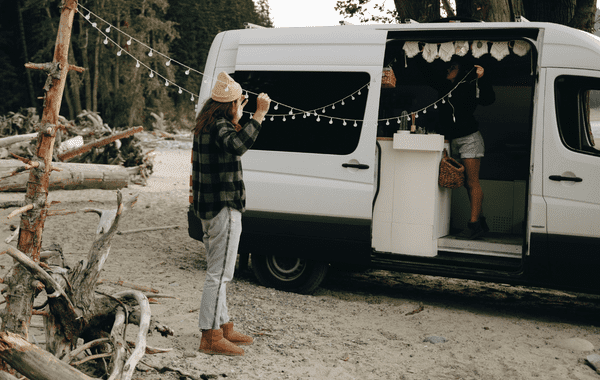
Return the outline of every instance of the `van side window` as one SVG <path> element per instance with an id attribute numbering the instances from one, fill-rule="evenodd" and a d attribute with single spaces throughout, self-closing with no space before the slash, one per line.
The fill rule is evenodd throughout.
<path id="1" fill-rule="evenodd" d="M 344 155 L 352 153 L 358 145 L 361 132 L 369 89 L 370 74 L 362 72 L 306 72 L 284 71 L 236 71 L 232 76 L 244 89 L 255 93 L 266 92 L 272 100 L 271 107 L 262 127 L 261 131 L 252 149 L 259 150 Z M 250 102 L 245 108 L 246 113 L 239 123 L 243 124 L 251 116 L 246 112 L 252 112 L 256 109 L 255 96 L 250 96 Z M 309 116 L 300 111 L 312 111 Z"/>
<path id="2" fill-rule="evenodd" d="M 569 76 L 561 76 L 556 79 L 555 88 L 556 109 L 560 136 L 565 146 L 572 150 L 582 153 L 600 155 L 600 79 L 596 78 Z"/>

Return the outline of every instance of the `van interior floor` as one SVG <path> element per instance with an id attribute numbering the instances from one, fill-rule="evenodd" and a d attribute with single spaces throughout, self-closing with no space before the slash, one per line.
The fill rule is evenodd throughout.
<path id="1" fill-rule="evenodd" d="M 482 237 L 472 240 L 461 238 L 457 236 L 448 235 L 438 239 L 438 250 L 479 255 L 513 258 L 521 258 L 523 246 L 523 237 L 518 235 L 499 233 L 488 233 Z"/>

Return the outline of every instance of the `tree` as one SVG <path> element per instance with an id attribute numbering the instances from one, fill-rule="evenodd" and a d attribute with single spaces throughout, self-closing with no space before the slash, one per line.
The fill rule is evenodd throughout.
<path id="1" fill-rule="evenodd" d="M 345 18 L 358 16 L 362 22 L 376 21 L 385 22 L 396 22 L 407 19 L 411 19 L 421 22 L 429 22 L 439 19 L 442 13 L 449 16 L 454 17 L 492 22 L 506 22 L 515 21 L 519 15 L 531 21 L 541 21 L 559 23 L 590 32 L 593 32 L 596 9 L 595 0 L 456 0 L 456 9 L 452 9 L 448 0 L 394 0 L 396 11 L 388 12 L 386 17 L 376 16 L 371 16 L 368 10 L 370 6 L 383 11 L 383 2 L 376 0 L 338 0 L 335 7 Z"/>

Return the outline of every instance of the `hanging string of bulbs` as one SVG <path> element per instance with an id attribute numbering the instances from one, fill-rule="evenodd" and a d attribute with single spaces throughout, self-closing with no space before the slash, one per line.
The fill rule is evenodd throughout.
<path id="1" fill-rule="evenodd" d="M 205 77 L 204 73 L 182 63 L 156 50 L 103 19 L 79 3 L 77 12 L 95 29 L 104 37 L 103 45 L 110 43 L 120 48 L 116 54 L 119 58 L 124 53 L 136 61 L 136 68 L 143 66 L 149 71 L 149 78 L 156 77 L 164 81 L 165 86 L 171 86 L 178 89 L 179 94 L 186 93 L 190 95 L 190 101 L 195 102 L 195 94 L 162 75 L 131 54 L 127 49 L 122 47 L 107 35 L 113 30 L 127 37 L 126 45 L 130 47 L 134 41 L 148 50 L 147 56 L 151 57 L 155 54 L 165 59 L 165 66 L 177 65 L 185 69 L 185 76 L 193 72 Z M 286 113 L 270 113 L 264 118 L 274 122 L 276 118 L 281 118 L 284 123 L 288 118 L 295 120 L 300 114 L 303 118 L 316 117 L 316 121 L 320 122 L 322 116 L 329 120 L 329 124 L 333 124 L 334 120 L 341 121 L 344 126 L 350 123 L 356 128 L 359 122 L 363 122 L 363 119 L 351 119 L 325 115 L 329 107 L 333 110 L 338 106 L 344 106 L 348 100 L 353 101 L 360 96 L 365 88 L 370 89 L 370 83 L 367 83 L 349 95 L 329 104 L 309 110 L 304 110 L 273 100 L 275 112 L 281 107 L 290 110 Z M 418 118 L 420 114 L 426 114 L 429 108 L 438 109 L 438 103 L 444 104 L 448 98 L 452 98 L 452 92 L 461 84 L 466 82 L 469 72 L 446 94 L 434 102 L 404 116 L 395 116 L 387 118 L 378 119 L 378 122 L 384 122 L 389 126 L 391 121 L 396 120 L 399 125 L 402 121 L 405 116 L 409 121 L 413 117 Z M 90 20 L 92 16 L 106 25 L 104 31 L 99 27 L 97 22 Z M 249 94 L 258 95 L 258 93 L 243 89 L 245 98 L 249 98 Z M 244 111 L 252 117 L 252 112 Z M 83 9 L 86 14 L 82 13 L 79 8 Z M 208 79 L 204 79 L 204 83 L 208 83 Z"/>

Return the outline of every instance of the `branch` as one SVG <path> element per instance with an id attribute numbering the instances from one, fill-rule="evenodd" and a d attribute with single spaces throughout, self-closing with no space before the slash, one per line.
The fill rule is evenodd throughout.
<path id="1" fill-rule="evenodd" d="M 143 232 L 159 230 L 166 229 L 172 229 L 181 227 L 178 225 L 170 225 L 172 226 L 152 227 L 144 228 L 131 230 L 125 231 L 119 231 L 118 230 L 117 235 L 123 235 L 132 233 Z"/>
<path id="2" fill-rule="evenodd" d="M 74 350 L 66 354 L 62 359 L 63 362 L 68 363 L 69 363 L 81 353 L 88 349 L 102 344 L 111 342 L 111 338 L 101 338 L 89 342 L 78 347 Z"/>
<path id="3" fill-rule="evenodd" d="M 136 133 L 143 131 L 143 127 L 139 126 L 124 131 L 89 143 L 82 146 L 67 151 L 58 155 L 58 158 L 62 161 L 64 161 L 86 152 L 94 148 L 106 145 L 117 140 L 128 137 Z"/>
<path id="4" fill-rule="evenodd" d="M 111 335 L 111 339 L 114 349 L 111 362 L 112 362 L 112 370 L 108 380 L 116 380 L 121 378 L 125 361 L 125 353 L 126 355 L 125 347 L 126 343 L 123 336 L 124 335 L 125 321 L 126 317 L 123 307 L 118 307 L 116 312 L 115 319 L 110 335 Z"/>
<path id="5" fill-rule="evenodd" d="M 114 294 L 115 297 L 120 298 L 135 298 L 140 307 L 141 313 L 141 322 L 140 320 L 138 335 L 135 343 L 136 347 L 127 361 L 123 369 L 125 372 L 123 375 L 122 380 L 131 380 L 137 364 L 142 358 L 146 349 L 146 339 L 148 330 L 150 325 L 151 313 L 150 306 L 147 298 L 139 291 L 128 290 Z"/>
<path id="6" fill-rule="evenodd" d="M 7 219 L 9 219 L 19 214 L 24 213 L 34 208 L 34 206 L 33 204 L 29 204 L 27 205 L 22 207 L 10 213 L 7 217 Z"/>

